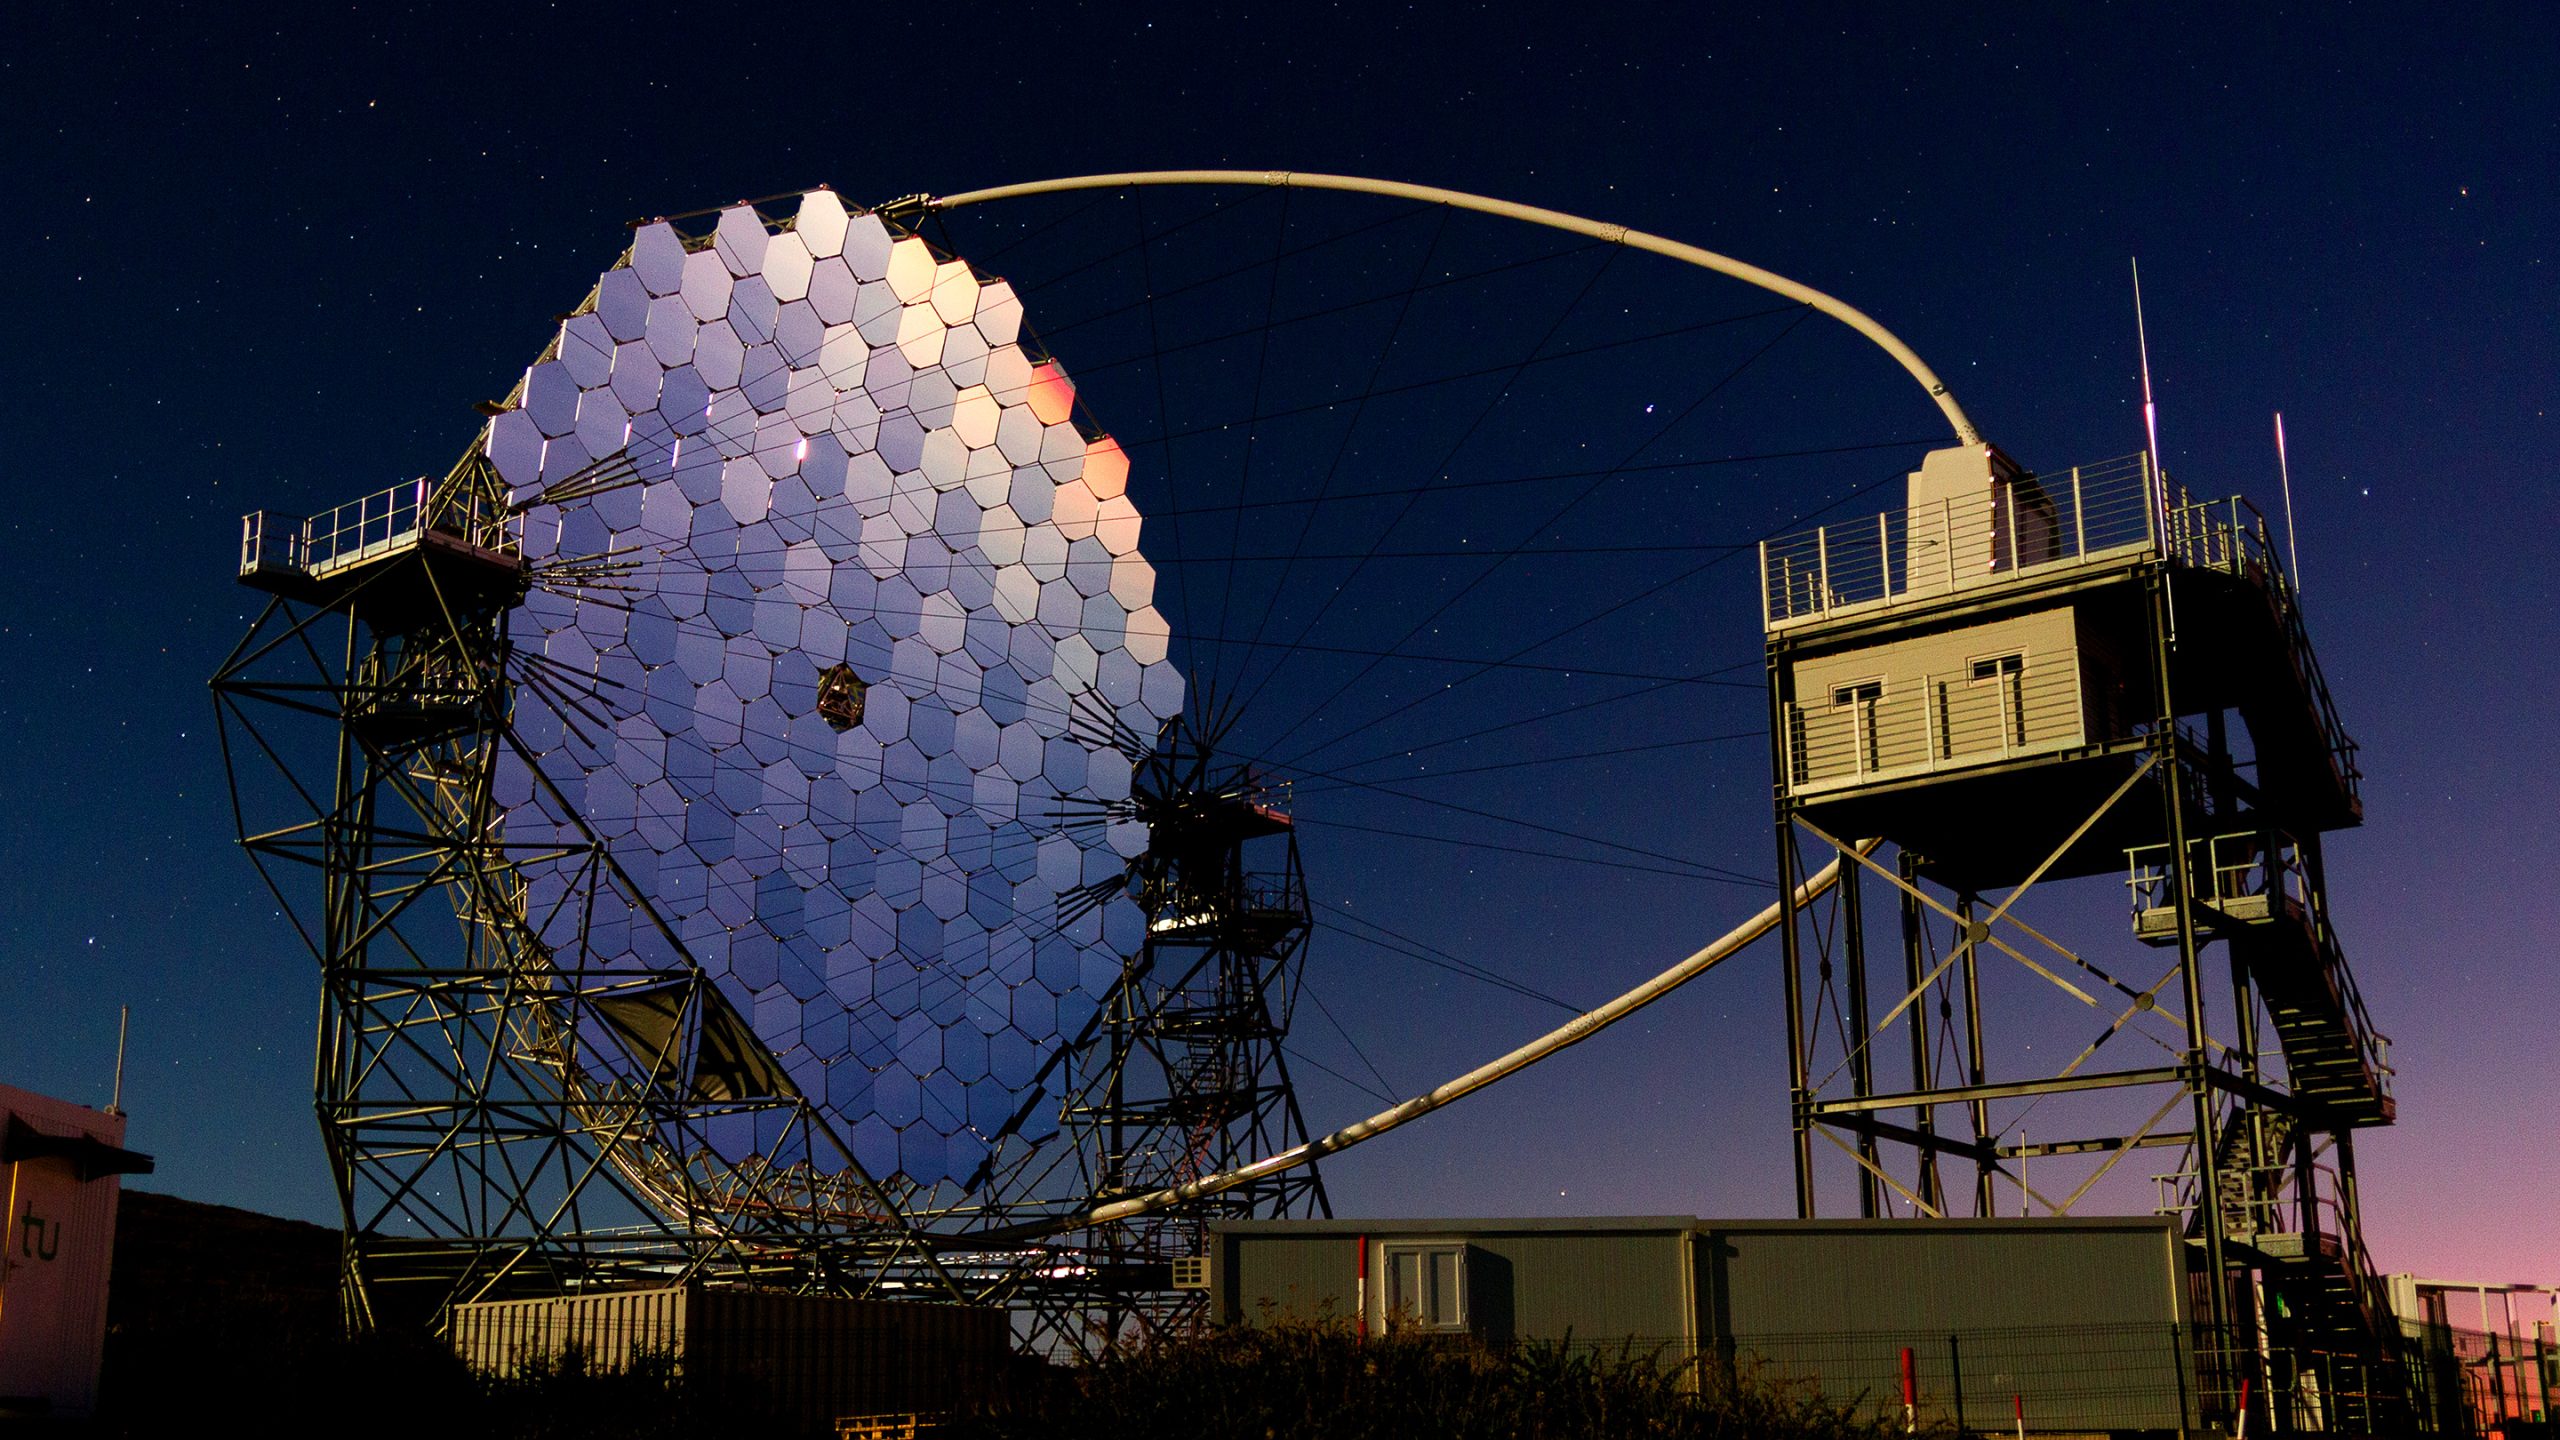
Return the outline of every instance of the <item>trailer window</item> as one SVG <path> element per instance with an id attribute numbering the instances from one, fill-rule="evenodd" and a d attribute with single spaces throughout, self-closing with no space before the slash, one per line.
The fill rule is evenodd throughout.
<path id="1" fill-rule="evenodd" d="M 1461 1244 L 1386 1246 L 1384 1256 L 1388 1284 L 1386 1300 L 1390 1325 L 1430 1330 L 1453 1331 L 1465 1329 L 1465 1247 Z"/>

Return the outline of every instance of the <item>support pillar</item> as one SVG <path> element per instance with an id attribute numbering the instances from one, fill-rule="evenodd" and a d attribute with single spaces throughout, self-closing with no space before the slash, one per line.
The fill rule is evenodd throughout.
<path id="1" fill-rule="evenodd" d="M 1874 1094 L 1871 1031 L 1862 902 L 1863 867 L 1844 855 L 1840 862 L 1839 882 L 1841 941 L 1846 960 L 1848 1001 L 1853 1049 L 1850 1058 L 1853 1095 L 1861 1100 Z M 1881 1189 L 1877 1177 L 1881 1164 L 1879 1148 L 1872 1132 L 1861 1130 L 1856 1144 L 1862 1162 L 1858 1177 L 1861 1218 L 1877 1219 L 1881 1208 Z"/>
<path id="2" fill-rule="evenodd" d="M 1917 859 L 1906 850 L 1898 855 L 1898 871 L 1904 885 L 1900 889 L 1906 994 L 1920 989 L 1926 972 L 1924 914 L 1915 893 L 1919 867 Z M 1946 1208 L 1934 1139 L 1934 1106 L 1916 1106 L 1914 1125 L 1924 1139 L 1918 1150 L 1917 1193 L 1924 1204 L 1943 1214 Z M 1912 1090 L 1924 1092 L 1935 1088 L 1925 998 L 1909 1004 Z"/>
<path id="3" fill-rule="evenodd" d="M 1966 934 L 1961 970 L 1964 996 L 1968 1083 L 1977 1087 L 1986 1083 L 1985 1047 L 1982 1023 L 1975 913 L 1978 897 L 1969 893 L 1960 897 L 1958 908 Z M 1990 1157 L 1987 1103 L 1978 1099 L 1968 1103 L 1971 1134 L 1978 1148 L 1974 1192 L 1974 1215 L 1987 1219 L 1994 1214 L 1993 1176 L 1996 1166 Z"/>

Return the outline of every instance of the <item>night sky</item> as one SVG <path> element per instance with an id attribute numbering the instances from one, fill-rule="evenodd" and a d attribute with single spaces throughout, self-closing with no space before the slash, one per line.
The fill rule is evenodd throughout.
<path id="1" fill-rule="evenodd" d="M 308 1105 L 316 976 L 236 847 L 204 682 L 257 608 L 232 578 L 244 511 L 311 511 L 447 465 L 624 242 L 624 221 L 828 183 L 855 202 L 1094 171 L 1215 166 L 1349 172 L 1473 190 L 1651 230 L 1764 264 L 1868 309 L 1940 370 L 1988 437 L 2038 468 L 2129 454 L 2143 443 L 2127 258 L 2140 257 L 2164 462 L 2192 488 L 2277 503 L 2270 413 L 2286 415 L 2305 602 L 2328 676 L 2362 749 L 2367 823 L 2327 850 L 2337 923 L 2398 1070 L 2399 1125 L 2361 1139 L 2370 1242 L 2386 1271 L 2560 1281 L 2560 1069 L 2555 724 L 2560 353 L 2560 18 L 2546 8 L 1995 7 L 1960 27 L 1885 9 L 1702 14 L 1694 7 L 1140 9 L 1055 7 L 348 10 L 254 25 L 212 10 L 64 7 L 23 18 L 0 61 L 15 212 L 5 602 L 0 602 L 0 1081 L 103 1105 L 121 1003 L 134 1007 L 125 1101 L 155 1189 L 316 1219 L 333 1208 Z M 1816 512 L 1862 515 L 1944 428 L 1919 390 L 1863 343 L 1731 282 L 1529 236 L 1369 204 L 1198 196 L 956 212 L 935 239 L 1012 278 L 1103 425 L 1146 433 L 1159 397 L 1108 290 L 1130 279 L 1112 236 L 1197 219 L 1183 266 L 1308 244 L 1260 294 L 1205 287 L 1165 319 L 1203 332 L 1409 285 L 1422 266 L 1518 267 L 1470 309 L 1420 309 L 1389 359 L 1417 376 L 1505 365 L 1554 335 L 1606 351 L 1491 404 L 1485 381 L 1412 391 L 1350 446 L 1292 431 L 1248 463 L 1211 438 L 1132 474 L 1179 657 L 1270 716 L 1267 760 L 1330 745 L 1299 768 L 1307 868 L 1333 923 L 1317 933 L 1295 1048 L 1310 1119 L 1327 1129 L 1436 1082 L 1553 1025 L 1564 1010 L 1414 959 L 1417 940 L 1585 1006 L 1663 967 L 1765 903 L 1772 869 L 1750 565 L 1700 562 Z M 1783 1213 L 1789 1202 L 1776 957 L 1763 949 L 1564 1058 L 1327 1167 L 1344 1214 Z M 1381 337 L 1345 324 L 1164 360 L 1176 398 L 1207 406 L 1242 382 L 1321 397 L 1370 384 Z M 1572 468 L 1616 473 L 1593 493 L 1526 484 L 1418 506 L 1223 508 L 1239 473 L 1265 497 L 1401 485 Z M 1725 667 L 1725 676 L 1412 758 L 1417 749 L 1524 714 Z M 1426 705 L 1446 668 L 1359 656 L 1501 657 L 1616 605 L 1600 622 Z M 1335 655 L 1257 671 L 1237 641 L 1258 614 L 1297 630 Z M 1484 545 L 1532 550 L 1492 568 L 1451 552 Z M 1834 451 L 1680 470 L 1674 461 Z"/>

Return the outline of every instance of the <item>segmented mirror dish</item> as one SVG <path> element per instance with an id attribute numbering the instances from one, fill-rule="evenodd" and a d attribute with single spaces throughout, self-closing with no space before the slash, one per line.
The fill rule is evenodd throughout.
<path id="1" fill-rule="evenodd" d="M 740 205 L 692 238 L 665 222 L 643 226 L 488 429 L 487 454 L 526 511 L 524 555 L 545 583 L 510 617 L 510 642 L 528 663 L 512 717 L 525 754 L 502 759 L 496 781 L 511 850 L 586 826 L 806 1094 L 835 1115 L 866 1170 L 928 1186 L 971 1176 L 1024 1100 L 1044 1059 L 1089 1018 L 1143 934 L 1141 912 L 1124 894 L 1061 908 L 1058 896 L 1117 877 L 1148 840 L 1143 825 L 1099 818 L 1129 792 L 1131 739 L 1150 741 L 1183 701 L 1119 446 L 1078 426 L 1066 375 L 1022 346 L 1022 304 L 1007 285 L 818 190 L 780 219 Z M 554 864 L 522 862 L 526 910 L 548 937 L 573 933 L 567 903 L 605 905 L 585 932 L 595 961 L 664 968 L 674 949 L 653 921 Z M 1056 1131 L 1055 1104 L 1029 1106 L 1016 1133 L 1034 1144 Z"/>

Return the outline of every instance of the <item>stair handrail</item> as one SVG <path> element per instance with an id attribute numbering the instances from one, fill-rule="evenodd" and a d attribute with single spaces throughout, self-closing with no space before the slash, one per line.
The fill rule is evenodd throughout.
<path id="1" fill-rule="evenodd" d="M 2372 1023 L 2359 989 L 2324 910 L 2315 910 L 2310 917 L 2321 967 L 2339 1001 L 2343 1015 L 2356 1042 L 2359 1056 L 2370 1076 L 2377 1096 L 2386 1101 L 2390 1099 L 2393 1070 L 2388 1061 L 2389 1036 Z"/>
<path id="2" fill-rule="evenodd" d="M 2168 492 L 2169 517 L 2163 533 L 2163 550 L 2171 557 L 2194 567 L 2221 571 L 2253 584 L 2263 592 L 2286 638 L 2289 657 L 2311 703 L 2343 785 L 2350 796 L 2358 795 L 2361 775 L 2356 763 L 2357 745 L 2344 726 L 2310 640 L 2294 584 L 2285 569 L 2265 516 L 2244 496 L 2235 495 L 2216 500 L 2193 500 L 2182 488 L 2171 485 Z"/>
<path id="3" fill-rule="evenodd" d="M 2274 572 L 2280 581 L 2268 589 L 2300 678 L 2310 696 L 2342 782 L 2351 797 L 2359 795 L 2361 775 L 2356 759 L 2359 747 L 2343 725 L 2309 636 L 2296 593 L 2279 568 Z"/>

